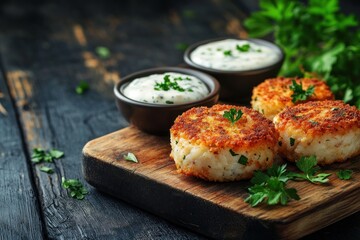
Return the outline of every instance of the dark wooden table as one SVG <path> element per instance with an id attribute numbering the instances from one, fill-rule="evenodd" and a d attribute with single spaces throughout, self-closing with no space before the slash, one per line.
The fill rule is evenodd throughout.
<path id="1" fill-rule="evenodd" d="M 246 36 L 240 21 L 246 16 L 243 5 L 238 1 L 174 1 L 79 1 L 32 1 L 19 0 L 0 2 L 0 52 L 1 56 L 0 103 L 6 111 L 0 109 L 0 239 L 201 239 L 205 238 L 100 192 L 88 185 L 83 179 L 81 161 L 81 149 L 87 141 L 128 126 L 115 107 L 112 90 L 114 85 L 120 78 L 137 70 L 159 66 L 175 66 L 183 63 L 181 51 L 175 46 L 180 43 L 192 43 L 204 39 L 225 36 Z M 304 239 L 360 239 L 360 216 L 360 212 L 309 236 Z M 31 163 L 30 155 L 34 147 L 55 148 L 65 151 L 65 157 L 54 162 L 55 173 L 49 174 L 40 171 L 38 166 Z M 69 178 L 79 178 L 91 192 L 81 201 L 70 198 L 61 185 L 62 176 Z M 76 94 L 74 89 L 82 79 L 90 84 L 90 90 L 83 95 Z M 110 58 L 102 59 L 94 52 L 97 46 L 106 46 L 111 52 Z"/>

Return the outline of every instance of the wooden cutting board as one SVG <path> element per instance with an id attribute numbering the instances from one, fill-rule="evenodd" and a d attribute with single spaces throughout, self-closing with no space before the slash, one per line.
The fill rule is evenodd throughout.
<path id="1" fill-rule="evenodd" d="M 177 173 L 175 166 L 169 156 L 170 150 L 169 138 L 149 135 L 140 131 L 133 127 L 129 127 L 88 142 L 83 149 L 83 169 L 85 178 L 88 182 L 99 190 L 107 193 L 177 224 L 184 226 L 207 236 L 219 239 L 250 239 L 266 237 L 268 239 L 272 237 L 283 239 L 296 239 L 325 227 L 360 210 L 360 156 L 341 164 L 336 164 L 322 170 L 331 173 L 329 185 L 316 185 L 306 182 L 296 182 L 290 181 L 288 185 L 297 189 L 301 200 L 297 201 L 293 200 L 286 206 L 261 206 L 253 208 L 244 202 L 249 185 L 249 181 L 241 181 L 229 183 L 212 183 Z M 354 173 L 351 179 L 347 181 L 339 180 L 334 172 L 339 169 L 352 169 Z M 123 155 L 131 151 L 137 156 L 139 164 L 123 160 Z"/>

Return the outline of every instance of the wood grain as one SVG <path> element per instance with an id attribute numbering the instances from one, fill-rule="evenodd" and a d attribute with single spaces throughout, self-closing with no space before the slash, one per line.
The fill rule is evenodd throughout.
<path id="1" fill-rule="evenodd" d="M 317 185 L 306 182 L 289 182 L 289 187 L 297 188 L 301 201 L 292 201 L 286 206 L 275 206 L 271 207 L 263 206 L 253 208 L 243 201 L 247 195 L 246 189 L 249 185 L 249 181 L 243 181 L 228 183 L 212 183 L 178 174 L 169 156 L 170 148 L 168 137 L 158 137 L 144 133 L 133 127 L 129 127 L 93 140 L 86 144 L 83 150 L 84 175 L 88 182 L 99 189 L 177 223 L 214 238 L 229 238 L 238 239 L 244 236 L 249 224 L 258 226 L 252 230 L 260 231 L 269 230 L 268 234 L 274 234 L 282 239 L 296 239 L 309 234 L 346 217 L 360 210 L 360 202 L 355 200 L 360 196 L 360 157 L 349 160 L 345 163 L 332 165 L 323 170 L 331 174 L 329 184 L 323 185 Z M 335 173 L 337 169 L 352 169 L 354 173 L 350 181 L 344 181 L 337 178 Z M 134 163 L 124 160 L 123 155 L 132 151 L 137 157 L 140 163 Z M 215 219 L 221 220 L 221 229 Z M 195 215 L 194 205 L 196 209 L 196 213 L 200 216 Z M 225 221 L 230 217 L 232 221 Z"/>
<path id="2" fill-rule="evenodd" d="M 4 80 L 0 73 L 0 91 L 4 94 L 2 99 L 0 100 L 3 104 L 7 111 L 7 115 L 0 115 L 0 204 L 0 239 L 43 239 L 44 229 L 42 225 L 41 216 L 38 199 L 36 195 L 36 188 L 31 177 L 31 173 L 26 161 L 26 157 L 24 153 L 23 140 L 20 133 L 13 106 Z"/>

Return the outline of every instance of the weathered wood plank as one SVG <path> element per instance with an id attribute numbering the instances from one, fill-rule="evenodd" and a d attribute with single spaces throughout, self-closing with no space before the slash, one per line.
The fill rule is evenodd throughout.
<path id="1" fill-rule="evenodd" d="M 36 189 L 31 180 L 31 170 L 27 165 L 22 142 L 22 138 L 19 131 L 15 114 L 7 88 L 1 72 L 0 73 L 0 92 L 2 96 L 0 102 L 6 110 L 6 115 L 0 113 L 0 239 L 43 239 L 43 229 L 38 199 L 36 195 Z"/>

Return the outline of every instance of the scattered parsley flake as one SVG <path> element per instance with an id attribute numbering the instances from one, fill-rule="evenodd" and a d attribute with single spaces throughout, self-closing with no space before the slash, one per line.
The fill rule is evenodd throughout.
<path id="1" fill-rule="evenodd" d="M 52 168 L 46 166 L 42 166 L 38 169 L 40 169 L 40 171 L 50 174 L 52 174 L 54 172 Z"/>
<path id="2" fill-rule="evenodd" d="M 124 158 L 125 160 L 133 162 L 138 163 L 138 161 L 136 157 L 133 153 L 129 152 L 126 154 L 128 155 L 124 155 Z"/>
<path id="3" fill-rule="evenodd" d="M 54 159 L 58 159 L 63 157 L 64 155 L 65 154 L 61 151 L 55 149 L 49 150 L 51 151 L 46 151 L 40 148 L 34 148 L 31 157 L 31 161 L 34 163 L 49 162 L 53 162 Z"/>
<path id="4" fill-rule="evenodd" d="M 177 43 L 175 46 L 176 49 L 181 51 L 185 51 L 188 47 L 189 45 L 185 43 Z"/>
<path id="5" fill-rule="evenodd" d="M 110 51 L 107 47 L 101 46 L 97 46 L 99 47 L 96 47 L 95 51 L 98 56 L 103 59 L 109 58 L 110 56 Z"/>
<path id="6" fill-rule="evenodd" d="M 69 191 L 71 197 L 80 200 L 84 199 L 85 195 L 89 193 L 88 192 L 87 190 L 79 180 L 75 179 L 65 179 L 63 176 L 62 178 L 62 186 Z"/>
<path id="7" fill-rule="evenodd" d="M 250 44 L 247 44 L 239 45 L 237 43 L 236 48 L 237 50 L 241 52 L 248 52 L 250 49 Z"/>
<path id="8" fill-rule="evenodd" d="M 348 169 L 344 169 L 346 170 L 338 170 L 340 171 L 336 172 L 336 176 L 337 175 L 339 179 L 344 180 L 349 180 L 351 177 L 353 173 L 353 171 Z"/>
<path id="9" fill-rule="evenodd" d="M 294 138 L 290 138 L 290 146 L 294 146 L 295 142 L 295 139 Z"/>
<path id="10" fill-rule="evenodd" d="M 238 163 L 246 166 L 248 161 L 248 158 L 246 156 L 242 155 L 241 155 L 238 161 Z"/>
<path id="11" fill-rule="evenodd" d="M 89 84 L 86 82 L 82 80 L 76 87 L 75 89 L 76 93 L 80 95 L 87 91 L 88 89 L 89 91 Z"/>
<path id="12" fill-rule="evenodd" d="M 293 91 L 292 98 L 292 102 L 295 103 L 299 101 L 303 101 L 307 100 L 310 96 L 314 94 L 314 87 L 313 85 L 309 86 L 307 90 L 303 90 L 302 86 L 302 82 L 299 83 L 301 84 L 297 84 L 295 80 L 293 78 L 292 83 L 289 88 Z"/>
<path id="13" fill-rule="evenodd" d="M 184 92 L 185 90 L 185 89 L 179 86 L 175 78 L 173 82 L 172 80 L 171 82 L 170 75 L 165 75 L 164 77 L 164 81 L 159 83 L 157 82 L 154 87 L 154 90 L 161 91 L 159 90 L 168 91 L 171 89 L 176 90 L 180 92 Z"/>
<path id="14" fill-rule="evenodd" d="M 222 53 L 226 56 L 232 56 L 232 51 L 231 50 L 227 50 Z"/>
<path id="15" fill-rule="evenodd" d="M 172 101 L 167 101 L 164 103 L 169 104 L 174 104 L 174 102 Z"/>

